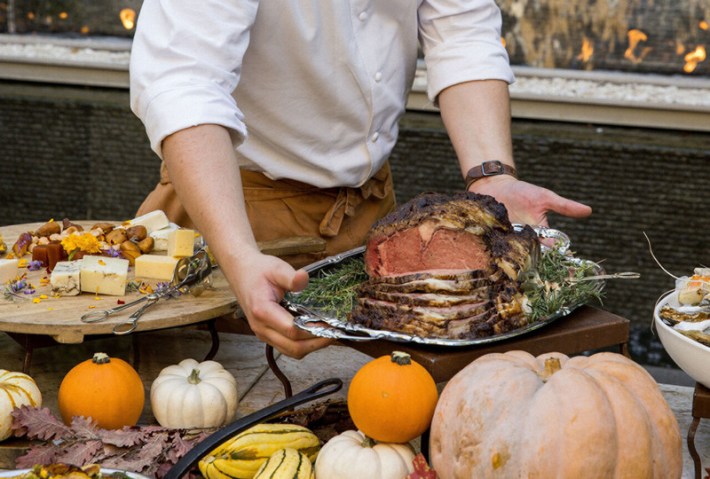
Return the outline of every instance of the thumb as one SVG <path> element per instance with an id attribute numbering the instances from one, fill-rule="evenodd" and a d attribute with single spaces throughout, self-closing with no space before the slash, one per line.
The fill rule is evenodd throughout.
<path id="1" fill-rule="evenodd" d="M 308 273 L 304 270 L 300 270 L 296 271 L 292 266 L 280 260 L 279 265 L 272 269 L 272 280 L 274 284 L 284 291 L 299 291 L 306 287 L 308 283 Z"/>

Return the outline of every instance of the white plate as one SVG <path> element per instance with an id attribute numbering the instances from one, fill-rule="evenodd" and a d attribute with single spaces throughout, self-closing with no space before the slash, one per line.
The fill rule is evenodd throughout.
<path id="1" fill-rule="evenodd" d="M 132 479 L 151 479 L 146 476 L 138 473 L 120 470 L 114 469 L 105 468 L 101 468 L 101 474 L 108 474 L 120 472 L 125 474 Z M 0 470 L 0 478 L 11 478 L 31 471 L 31 469 L 19 469 L 15 470 Z"/>

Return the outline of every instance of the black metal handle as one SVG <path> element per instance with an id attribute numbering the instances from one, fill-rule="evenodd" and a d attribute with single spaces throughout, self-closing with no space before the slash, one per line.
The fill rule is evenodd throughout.
<path id="1" fill-rule="evenodd" d="M 301 404 L 336 392 L 342 388 L 344 382 L 337 378 L 331 378 L 320 382 L 292 396 L 261 410 L 257 411 L 234 422 L 215 432 L 195 446 L 172 467 L 164 477 L 164 479 L 179 479 L 184 475 L 201 459 L 219 444 L 239 433 L 253 426 L 276 416 L 280 413 Z"/>

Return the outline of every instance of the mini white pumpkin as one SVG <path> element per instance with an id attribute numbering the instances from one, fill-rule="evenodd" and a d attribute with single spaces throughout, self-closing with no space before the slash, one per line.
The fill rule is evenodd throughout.
<path id="1" fill-rule="evenodd" d="M 166 367 L 160 373 L 151 386 L 150 398 L 153 414 L 162 427 L 184 429 L 221 427 L 235 419 L 238 403 L 237 383 L 235 377 L 219 363 L 214 361 L 197 362 L 193 359 L 184 359 L 180 363 Z"/>
<path id="2" fill-rule="evenodd" d="M 0 369 L 0 441 L 4 440 L 11 436 L 13 418 L 11 414 L 13 409 L 20 406 L 27 405 L 33 407 L 41 407 L 42 403 L 42 395 L 34 380 L 27 374 Z"/>
<path id="3" fill-rule="evenodd" d="M 317 457 L 315 467 L 315 474 L 317 478 L 338 479 L 402 479 L 413 471 L 413 461 L 415 454 L 410 444 L 376 443 L 359 431 L 350 430 L 330 439 L 322 448 Z"/>

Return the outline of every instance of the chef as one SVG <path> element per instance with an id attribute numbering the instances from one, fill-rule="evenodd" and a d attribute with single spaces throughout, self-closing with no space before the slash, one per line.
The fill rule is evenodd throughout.
<path id="1" fill-rule="evenodd" d="M 209 243 L 255 335 L 288 356 L 299 358 L 330 343 L 328 339 L 316 338 L 294 326 L 291 315 L 278 304 L 286 292 L 303 289 L 309 280 L 306 271 L 295 269 L 315 259 L 304 255 L 285 260 L 259 252 L 257 241 L 296 236 L 319 236 L 327 240 L 327 255 L 360 245 L 373 222 L 394 208 L 395 200 L 387 159 L 397 141 L 398 125 L 415 72 L 419 46 L 427 66 L 429 97 L 439 108 L 469 190 L 494 196 L 507 206 L 512 222 L 546 225 L 548 210 L 575 218 L 590 215 L 591 208 L 517 178 L 512 152 L 508 86 L 514 79 L 501 38 L 501 14 L 494 0 L 236 0 L 176 1 L 145 0 L 139 15 L 130 64 L 132 110 L 143 121 L 153 149 L 162 160 L 160 185 L 147 197 L 138 214 L 162 208 L 175 223 L 198 229 Z"/>

